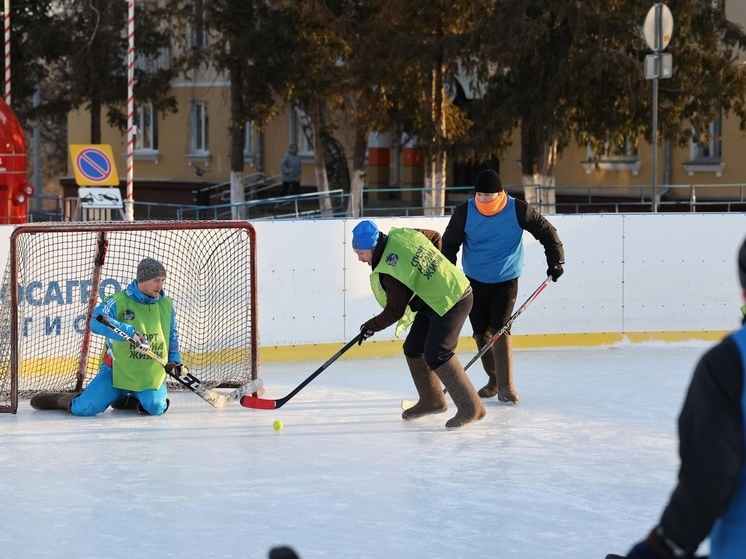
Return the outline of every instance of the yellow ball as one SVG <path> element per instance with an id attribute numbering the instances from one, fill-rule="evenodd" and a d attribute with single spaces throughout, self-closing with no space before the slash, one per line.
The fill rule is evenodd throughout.
<path id="1" fill-rule="evenodd" d="M 280 420 L 275 420 L 272 425 L 274 430 L 279 431 L 283 428 L 283 422 Z"/>

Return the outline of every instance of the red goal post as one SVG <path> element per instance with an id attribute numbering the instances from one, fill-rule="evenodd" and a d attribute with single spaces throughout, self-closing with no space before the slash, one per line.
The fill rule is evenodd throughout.
<path id="1" fill-rule="evenodd" d="M 238 387 L 258 377 L 259 356 L 256 275 L 256 233 L 250 223 L 240 221 L 148 222 L 96 222 L 50 223 L 17 226 L 11 235 L 8 263 L 0 294 L 2 301 L 0 308 L 0 412 L 16 413 L 19 398 L 27 398 L 41 391 L 78 391 L 85 387 L 97 372 L 104 341 L 104 337 L 91 334 L 89 324 L 92 311 L 103 298 L 125 288 L 135 277 L 138 262 L 146 257 L 156 258 L 166 269 L 165 293 L 174 299 L 182 358 L 196 378 L 211 387 Z M 178 383 L 168 388 L 179 389 Z"/>

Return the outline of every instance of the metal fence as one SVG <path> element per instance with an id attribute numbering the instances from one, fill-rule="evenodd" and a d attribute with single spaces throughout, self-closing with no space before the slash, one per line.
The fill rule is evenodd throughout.
<path id="1" fill-rule="evenodd" d="M 214 202 L 225 200 L 222 193 L 207 202 L 191 205 L 141 202 L 135 201 L 135 220 L 178 220 L 267 219 L 337 217 L 349 215 L 351 194 L 338 189 L 324 193 L 314 192 L 299 195 L 261 198 L 262 190 L 258 188 L 253 191 L 254 198 L 238 204 Z M 649 212 L 653 210 L 652 189 L 651 185 L 591 186 L 584 185 L 548 187 L 530 185 L 535 189 L 537 200 L 533 205 L 542 213 L 624 213 Z M 434 215 L 450 215 L 452 208 L 473 196 L 473 186 L 451 186 L 446 189 L 444 205 L 432 207 L 423 207 L 423 188 L 367 188 L 354 203 L 360 216 L 369 217 Z M 746 184 L 689 184 L 657 187 L 657 208 L 659 212 L 746 212 Z M 124 219 L 119 211 L 103 210 L 106 214 L 82 209 L 77 198 L 41 195 L 32 198 L 29 221 L 82 221 L 104 219 L 115 220 Z M 523 198 L 524 185 L 507 185 L 506 190 L 515 197 Z M 546 190 L 554 189 L 555 202 L 546 203 Z M 321 200 L 329 210 L 321 211 Z"/>

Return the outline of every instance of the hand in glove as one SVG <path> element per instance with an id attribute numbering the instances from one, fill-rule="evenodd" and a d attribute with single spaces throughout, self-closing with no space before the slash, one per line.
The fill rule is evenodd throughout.
<path id="1" fill-rule="evenodd" d="M 558 278 L 562 275 L 564 271 L 561 263 L 557 263 L 559 264 L 550 265 L 547 270 L 547 276 L 551 276 L 553 282 L 557 282 Z"/>
<path id="2" fill-rule="evenodd" d="M 139 340 L 139 344 L 133 343 L 134 349 L 138 352 L 142 354 L 147 354 L 150 350 L 150 346 L 148 341 L 146 337 L 136 332 L 133 336 L 135 340 Z"/>
<path id="3" fill-rule="evenodd" d="M 184 375 L 188 373 L 189 371 L 187 367 L 181 363 L 169 362 L 165 366 L 166 372 L 170 375 L 179 377 Z"/>
<path id="4" fill-rule="evenodd" d="M 360 332 L 360 336 L 358 342 L 359 347 L 362 343 L 362 342 L 374 335 L 375 331 L 369 328 L 366 323 L 361 326 Z"/>

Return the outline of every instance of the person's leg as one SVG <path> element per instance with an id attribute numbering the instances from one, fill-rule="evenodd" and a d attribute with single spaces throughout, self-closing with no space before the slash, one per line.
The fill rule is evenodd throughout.
<path id="1" fill-rule="evenodd" d="M 473 305 L 469 317 L 478 351 L 481 351 L 497 330 L 490 330 L 490 324 L 492 284 L 486 284 L 470 279 L 473 290 Z M 480 389 L 478 393 L 482 398 L 488 398 L 497 395 L 497 385 L 494 350 L 490 347 L 481 357 L 481 361 L 488 378 L 487 384 Z"/>
<path id="2" fill-rule="evenodd" d="M 92 416 L 104 411 L 114 402 L 122 396 L 126 394 L 126 391 L 112 387 L 112 371 L 110 367 L 104 365 L 100 368 L 98 373 L 94 379 L 90 382 L 83 392 L 72 401 L 70 412 L 77 416 Z"/>
<path id="3" fill-rule="evenodd" d="M 426 316 L 426 312 L 417 312 L 417 314 L 403 345 L 403 349 L 408 367 L 419 396 L 418 402 L 412 407 L 402 412 L 402 419 L 410 420 L 432 414 L 441 413 L 447 411 L 447 404 L 439 381 L 437 377 L 428 366 L 423 356 L 424 346 L 431 320 Z"/>
<path id="4" fill-rule="evenodd" d="M 446 388 L 458 410 L 456 415 L 445 423 L 447 428 L 457 428 L 481 419 L 486 415 L 486 411 L 478 395 L 455 353 L 460 333 L 472 306 L 472 297 L 471 292 L 461 300 L 442 317 L 435 316 L 431 318 L 428 334 L 425 344 L 424 356 L 427 363 Z"/>
<path id="5" fill-rule="evenodd" d="M 291 183 L 295 195 L 299 195 L 300 193 L 300 183 L 299 181 L 295 181 Z"/>
<path id="6" fill-rule="evenodd" d="M 509 329 L 497 339 L 492 348 L 496 378 L 496 388 L 499 401 L 508 403 L 518 403 L 520 399 L 513 382 L 513 369 L 512 336 Z M 494 333 L 500 330 L 510 319 L 515 305 L 518 289 L 518 278 L 495 285 L 491 303 L 491 311 L 490 330 Z"/>
<path id="7" fill-rule="evenodd" d="M 136 395 L 140 402 L 141 410 L 151 415 L 162 415 L 167 410 L 170 403 L 166 397 L 167 395 L 167 390 L 165 382 L 157 389 L 146 390 L 136 394 Z"/>

